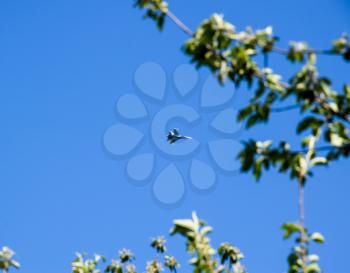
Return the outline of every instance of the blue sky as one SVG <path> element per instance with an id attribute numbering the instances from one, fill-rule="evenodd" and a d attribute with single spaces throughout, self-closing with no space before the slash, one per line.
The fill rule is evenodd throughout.
<path id="1" fill-rule="evenodd" d="M 155 62 L 162 66 L 167 76 L 167 93 L 174 89 L 172 73 L 180 65 L 188 62 L 188 58 L 179 50 L 186 36 L 169 22 L 160 34 L 151 22 L 142 20 L 140 11 L 133 9 L 130 1 L 85 1 L 1 0 L 0 5 L 0 95 L 0 118 L 2 128 L 0 138 L 0 172 L 1 198 L 0 245 L 8 245 L 15 249 L 25 272 L 69 272 L 69 264 L 76 251 L 97 252 L 113 258 L 118 249 L 127 246 L 137 254 L 140 263 L 152 255 L 148 247 L 150 237 L 160 234 L 166 234 L 170 227 L 172 219 L 188 217 L 193 210 L 215 227 L 214 245 L 227 240 L 240 247 L 245 254 L 249 272 L 284 272 L 286 264 L 285 258 L 291 245 L 282 241 L 279 228 L 282 222 L 296 219 L 297 215 L 295 183 L 280 175 L 269 173 L 257 185 L 249 175 L 218 174 L 217 186 L 207 194 L 192 190 L 187 180 L 186 197 L 178 204 L 170 208 L 157 203 L 150 189 L 154 179 L 144 186 L 136 186 L 127 179 L 125 173 L 126 160 L 113 158 L 104 150 L 102 138 L 108 127 L 119 122 L 114 107 L 119 96 L 128 93 L 138 94 L 134 79 L 135 71 L 145 62 Z M 310 45 L 319 48 L 326 47 L 344 31 L 350 31 L 350 4 L 345 0 L 306 0 L 196 1 L 170 1 L 173 11 L 193 28 L 214 12 L 225 13 L 225 18 L 241 29 L 248 25 L 258 28 L 272 25 L 276 34 L 281 37 L 281 44 L 286 45 L 289 40 L 307 40 Z M 321 262 L 325 272 L 346 273 L 350 223 L 348 213 L 350 206 L 347 161 L 343 160 L 327 169 L 320 169 L 307 186 L 306 199 L 306 221 L 310 229 L 322 232 L 327 238 L 325 246 L 315 249 L 321 254 Z M 271 127 L 260 126 L 255 132 L 242 132 L 239 137 L 280 138 L 293 133 L 294 128 L 284 121 L 295 118 L 292 113 L 274 117 Z M 334 58 L 325 57 L 320 60 L 321 73 L 332 76 L 336 87 L 349 80 L 349 66 Z M 271 64 L 275 70 L 283 75 L 290 75 L 299 67 L 289 66 L 282 57 L 273 57 Z M 244 87 L 235 91 L 235 108 L 239 106 L 249 94 Z M 194 93 L 200 93 L 208 76 L 208 71 L 201 71 Z M 170 242 L 173 253 L 183 251 L 183 244 L 172 238 Z M 164 104 L 149 104 L 153 114 L 176 98 L 171 98 Z M 173 160 L 165 158 L 159 161 L 165 165 Z M 150 123 L 141 126 L 146 134 Z M 203 121 L 213 118 L 204 113 Z M 199 135 L 199 131 L 194 128 L 193 134 Z M 198 155 L 204 160 L 206 156 Z"/>

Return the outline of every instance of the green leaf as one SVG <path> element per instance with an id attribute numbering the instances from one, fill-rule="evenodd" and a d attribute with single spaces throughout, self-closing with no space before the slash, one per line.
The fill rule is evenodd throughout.
<path id="1" fill-rule="evenodd" d="M 298 124 L 297 131 L 298 135 L 299 134 L 307 129 L 309 129 L 310 128 L 315 130 L 319 128 L 323 123 L 323 121 L 317 118 L 313 117 L 308 117 L 304 119 Z"/>
<path id="2" fill-rule="evenodd" d="M 201 234 L 205 236 L 212 232 L 213 230 L 213 228 L 209 226 L 204 227 L 201 231 Z"/>
<path id="3" fill-rule="evenodd" d="M 317 157 L 313 158 L 310 162 L 310 163 L 312 166 L 321 165 L 326 165 L 328 161 L 325 157 Z"/>
<path id="4" fill-rule="evenodd" d="M 344 143 L 344 139 L 337 134 L 333 133 L 331 133 L 330 136 L 330 140 L 331 144 L 337 147 L 341 147 Z"/>
<path id="5" fill-rule="evenodd" d="M 316 233 L 311 234 L 310 238 L 312 238 L 310 239 L 317 243 L 322 244 L 325 242 L 324 236 L 320 233 L 318 232 L 314 232 Z"/>
<path id="6" fill-rule="evenodd" d="M 309 255 L 308 258 L 309 261 L 313 263 L 315 263 L 319 261 L 319 256 L 314 254 L 313 255 Z"/>
<path id="7" fill-rule="evenodd" d="M 318 264 L 314 263 L 313 263 L 309 265 L 308 265 L 306 269 L 306 273 L 317 273 L 321 272 L 321 270 Z"/>
<path id="8" fill-rule="evenodd" d="M 281 228 L 285 231 L 285 232 L 283 236 L 284 239 L 288 239 L 289 237 L 295 233 L 300 233 L 300 234 L 304 231 L 303 227 L 299 224 L 295 223 L 284 223 Z"/>

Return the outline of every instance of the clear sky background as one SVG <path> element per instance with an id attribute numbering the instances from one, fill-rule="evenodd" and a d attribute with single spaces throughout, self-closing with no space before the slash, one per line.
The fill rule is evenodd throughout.
<path id="1" fill-rule="evenodd" d="M 223 241 L 229 241 L 240 247 L 245 254 L 249 272 L 266 273 L 286 271 L 286 256 L 292 243 L 281 240 L 280 224 L 297 218 L 296 185 L 285 176 L 270 173 L 257 185 L 249 175 L 220 175 L 215 190 L 205 194 L 189 190 L 184 200 L 174 208 L 166 208 L 158 204 L 152 196 L 150 184 L 137 188 L 125 178 L 125 160 L 115 160 L 108 155 L 101 144 L 104 132 L 111 125 L 116 123 L 115 102 L 120 95 L 136 91 L 133 79 L 135 71 L 141 64 L 151 61 L 159 63 L 165 70 L 171 81 L 171 74 L 178 65 L 188 62 L 188 58 L 180 51 L 181 44 L 187 37 L 170 22 L 166 24 L 164 32 L 160 34 L 150 21 L 143 21 L 140 11 L 132 8 L 131 1 L 111 0 L 97 1 L 67 0 L 55 1 L 33 0 L 1 0 L 0 5 L 0 190 L 1 215 L 0 226 L 0 246 L 8 245 L 15 249 L 23 267 L 22 271 L 29 273 L 70 273 L 69 264 L 76 251 L 97 252 L 113 258 L 119 249 L 126 246 L 137 253 L 140 272 L 144 260 L 152 257 L 148 246 L 151 235 L 166 234 L 171 226 L 172 219 L 188 217 L 194 209 L 215 228 L 212 242 L 216 245 Z M 178 0 L 170 2 L 173 11 L 193 28 L 212 13 L 220 12 L 240 29 L 248 25 L 258 28 L 272 25 L 276 34 L 281 37 L 281 45 L 287 45 L 289 40 L 306 40 L 314 47 L 325 48 L 344 31 L 350 31 L 350 3 L 346 0 L 302 0 L 198 1 Z M 349 161 L 343 160 L 328 168 L 319 170 L 307 186 L 306 201 L 306 221 L 310 229 L 322 232 L 326 237 L 326 245 L 316 249 L 320 254 L 324 272 L 347 273 L 350 223 L 349 214 L 350 204 Z M 292 134 L 294 129 L 290 125 L 295 117 L 287 114 L 274 117 L 271 127 L 262 126 L 250 133 L 243 132 L 240 139 L 251 136 L 265 138 L 277 138 Z M 333 77 L 337 89 L 344 81 L 349 83 L 350 67 L 336 58 L 324 57 L 320 61 L 321 72 Z M 275 70 L 284 75 L 290 75 L 299 67 L 289 66 L 283 57 L 275 57 L 270 61 Z M 183 242 L 170 238 L 172 253 L 183 252 Z M 244 87 L 236 91 L 236 107 L 249 95 Z M 208 72 L 202 70 L 197 88 L 198 92 Z M 183 262 L 188 257 L 180 255 Z"/>

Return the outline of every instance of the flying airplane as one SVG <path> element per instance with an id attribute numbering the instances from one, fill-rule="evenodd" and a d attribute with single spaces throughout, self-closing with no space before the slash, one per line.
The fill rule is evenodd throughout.
<path id="1" fill-rule="evenodd" d="M 170 131 L 169 132 L 167 138 L 167 142 L 168 140 L 169 144 L 173 144 L 178 141 L 181 140 L 188 140 L 192 139 L 191 137 L 180 135 L 179 131 L 177 131 L 179 130 L 174 128 Z"/>

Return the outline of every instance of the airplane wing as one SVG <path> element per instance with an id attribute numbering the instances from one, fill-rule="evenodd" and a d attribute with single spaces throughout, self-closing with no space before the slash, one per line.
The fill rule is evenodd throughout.
<path id="1" fill-rule="evenodd" d="M 170 138 L 168 138 L 169 145 L 170 144 L 174 144 L 176 141 L 176 139 Z"/>
<path id="2" fill-rule="evenodd" d="M 179 134 L 179 133 L 178 129 L 174 128 L 172 131 L 172 133 L 176 136 L 180 135 Z"/>

